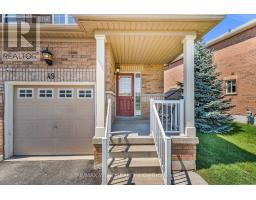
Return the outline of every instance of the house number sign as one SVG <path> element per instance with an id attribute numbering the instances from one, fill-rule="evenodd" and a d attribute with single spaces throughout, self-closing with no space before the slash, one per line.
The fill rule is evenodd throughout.
<path id="1" fill-rule="evenodd" d="M 48 73 L 47 78 L 51 80 L 55 79 L 55 73 Z"/>

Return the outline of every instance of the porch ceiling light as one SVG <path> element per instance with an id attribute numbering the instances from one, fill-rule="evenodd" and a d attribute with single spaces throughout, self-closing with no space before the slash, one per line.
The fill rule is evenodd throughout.
<path id="1" fill-rule="evenodd" d="M 53 54 L 47 49 L 49 48 L 47 48 L 43 50 L 42 53 L 43 58 L 48 65 L 52 65 L 53 63 Z"/>
<path id="2" fill-rule="evenodd" d="M 118 74 L 120 71 L 120 64 L 118 62 L 115 67 L 115 70 L 114 75 Z"/>

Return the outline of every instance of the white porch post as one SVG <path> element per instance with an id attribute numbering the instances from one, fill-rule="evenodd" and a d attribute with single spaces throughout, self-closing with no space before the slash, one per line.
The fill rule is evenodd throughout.
<path id="1" fill-rule="evenodd" d="M 186 35 L 183 41 L 183 51 L 184 77 L 184 89 L 185 113 L 185 132 L 186 136 L 191 137 L 195 137 L 196 135 L 195 122 L 194 99 L 194 41 L 196 37 L 195 35 Z"/>
<path id="2" fill-rule="evenodd" d="M 105 40 L 106 42 L 105 34 L 95 34 L 96 44 L 96 92 L 95 94 L 96 102 L 95 131 L 95 135 L 96 137 L 100 137 L 104 136 L 104 131 L 105 127 L 104 123 L 105 113 Z"/>

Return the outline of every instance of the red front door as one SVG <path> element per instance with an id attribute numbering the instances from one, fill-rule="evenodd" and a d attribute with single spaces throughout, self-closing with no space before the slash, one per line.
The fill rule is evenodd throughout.
<path id="1" fill-rule="evenodd" d="M 117 115 L 122 116 L 133 116 L 134 114 L 134 74 L 126 73 L 124 74 L 118 74 L 117 77 Z"/>

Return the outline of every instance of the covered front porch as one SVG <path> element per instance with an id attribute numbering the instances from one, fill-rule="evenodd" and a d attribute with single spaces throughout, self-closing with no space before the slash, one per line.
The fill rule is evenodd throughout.
<path id="1" fill-rule="evenodd" d="M 107 184 L 108 168 L 111 168 L 109 161 L 111 154 L 111 147 L 117 145 L 149 145 L 142 151 L 150 151 L 150 145 L 154 146 L 161 171 L 166 185 L 171 183 L 171 170 L 186 170 L 195 169 L 196 151 L 196 145 L 198 141 L 196 135 L 194 109 L 194 43 L 219 22 L 224 16 L 187 15 L 80 15 L 75 17 L 87 36 L 96 38 L 96 106 L 94 143 L 95 149 L 95 164 L 102 164 L 103 184 Z M 163 96 L 164 90 L 164 82 L 163 77 L 164 65 L 178 57 L 183 52 L 184 68 L 184 98 L 177 101 L 165 101 Z M 144 127 L 143 134 L 134 134 L 133 130 L 138 124 L 138 120 L 147 119 L 149 128 Z M 127 154 L 124 150 L 120 156 L 133 158 L 136 153 Z M 140 152 L 141 159 L 149 155 Z M 130 119 L 121 121 L 121 117 L 127 117 Z M 145 136 L 145 130 L 149 130 L 149 134 Z M 122 125 L 115 131 L 118 123 Z"/>

